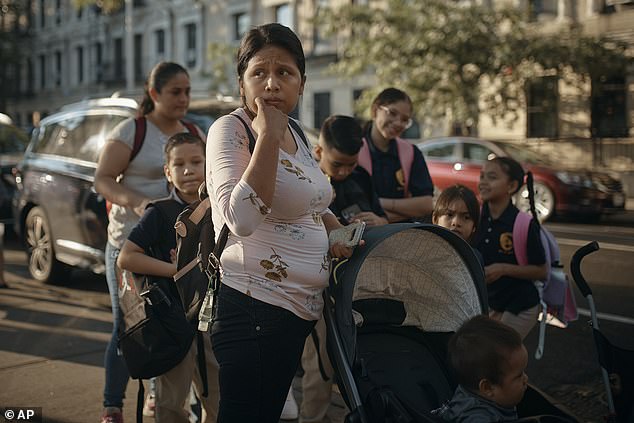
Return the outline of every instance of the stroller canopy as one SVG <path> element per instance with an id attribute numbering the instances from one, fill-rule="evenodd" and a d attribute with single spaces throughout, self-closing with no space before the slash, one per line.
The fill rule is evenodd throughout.
<path id="1" fill-rule="evenodd" d="M 330 293 L 334 298 L 336 321 L 349 361 L 354 357 L 354 342 L 356 335 L 355 318 L 358 325 L 381 324 L 408 326 L 416 327 L 426 332 L 455 332 L 463 322 L 476 315 L 487 312 L 486 291 L 482 267 L 472 248 L 461 238 L 441 227 L 425 224 L 391 224 L 369 230 L 363 235 L 367 245 L 358 248 L 348 262 L 335 269 L 331 283 Z"/>

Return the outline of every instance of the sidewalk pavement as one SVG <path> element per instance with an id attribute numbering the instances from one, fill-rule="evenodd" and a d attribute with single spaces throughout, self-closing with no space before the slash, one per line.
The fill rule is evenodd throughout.
<path id="1" fill-rule="evenodd" d="M 110 337 L 112 319 L 105 279 L 87 272 L 74 272 L 70 281 L 62 286 L 44 285 L 29 279 L 25 266 L 26 254 L 9 247 L 5 251 L 5 275 L 10 288 L 0 290 L 0 382 L 0 407 L 41 407 L 45 423 L 82 423 L 99 422 L 102 410 L 102 394 L 104 382 L 103 358 L 106 345 Z M 130 423 L 135 421 L 135 412 L 138 383 L 132 380 L 128 385 L 124 407 L 124 422 Z M 340 396 L 334 392 L 332 405 L 329 415 L 334 423 L 343 421 L 345 407 Z M 297 377 L 293 384 L 297 402 L 301 401 L 301 381 Z M 153 422 L 153 418 L 145 417 L 144 421 Z"/>

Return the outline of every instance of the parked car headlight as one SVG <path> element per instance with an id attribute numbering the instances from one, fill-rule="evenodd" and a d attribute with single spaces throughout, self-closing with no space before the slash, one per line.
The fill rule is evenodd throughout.
<path id="1" fill-rule="evenodd" d="M 556 173 L 557 177 L 566 184 L 585 187 L 590 188 L 594 186 L 592 179 L 585 175 L 585 174 L 567 171 L 561 171 Z"/>

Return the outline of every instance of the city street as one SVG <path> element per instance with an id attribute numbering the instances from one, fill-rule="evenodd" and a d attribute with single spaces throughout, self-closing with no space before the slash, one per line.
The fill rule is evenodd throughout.
<path id="1" fill-rule="evenodd" d="M 29 278 L 25 265 L 25 256 L 14 241 L 5 246 L 6 278 L 11 288 L 0 292 L 0 402 L 1 406 L 19 406 L 42 407 L 45 422 L 82 422 L 97 421 L 101 411 L 101 394 L 103 387 L 103 352 L 110 335 L 111 317 L 105 278 L 83 271 L 74 272 L 71 279 L 54 285 L 43 285 Z M 603 248 L 584 261 L 583 272 L 594 291 L 598 310 L 603 314 L 602 329 L 615 343 L 628 348 L 634 348 L 634 260 L 634 211 L 626 214 L 605 218 L 598 224 L 582 224 L 559 220 L 547 225 L 558 238 L 562 251 L 562 258 L 567 270 L 571 255 L 580 246 L 591 240 L 598 240 Z M 587 303 L 581 296 L 576 296 L 581 318 L 566 329 L 547 327 L 545 355 L 539 362 L 531 358 L 528 371 L 532 383 L 570 407 L 583 421 L 600 422 L 605 410 L 603 392 L 591 332 L 588 324 Z M 134 421 L 137 383 L 129 383 L 125 408 L 125 421 Z M 331 412 L 335 421 L 341 421 L 344 411 L 340 397 L 334 394 Z M 534 330 L 526 341 L 531 357 L 535 350 L 537 334 Z M 299 379 L 294 384 L 297 398 L 301 395 Z"/>

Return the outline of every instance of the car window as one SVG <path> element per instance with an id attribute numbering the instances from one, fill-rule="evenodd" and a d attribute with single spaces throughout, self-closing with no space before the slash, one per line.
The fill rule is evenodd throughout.
<path id="1" fill-rule="evenodd" d="M 107 136 L 115 126 L 126 118 L 126 116 L 111 115 L 88 115 L 80 126 L 75 129 L 73 136 L 78 147 L 76 154 L 76 158 L 92 162 L 97 162 L 102 148 L 106 141 Z"/>
<path id="2" fill-rule="evenodd" d="M 97 114 L 85 115 L 81 114 L 47 125 L 39 131 L 39 141 L 33 149 L 34 153 L 51 154 L 93 162 L 97 162 L 101 148 L 105 143 L 107 134 L 120 122 L 127 117 L 113 114 L 103 115 Z"/>
<path id="3" fill-rule="evenodd" d="M 484 162 L 493 158 L 496 157 L 495 153 L 484 145 L 471 143 L 463 143 L 463 156 L 466 161 L 477 162 Z"/>
<path id="4" fill-rule="evenodd" d="M 75 157 L 79 147 L 79 143 L 76 137 L 75 131 L 83 122 L 86 117 L 79 115 L 62 120 L 51 125 L 45 132 L 44 137 L 36 150 L 39 153 L 57 155 L 67 157 Z"/>
<path id="5" fill-rule="evenodd" d="M 41 127 L 38 134 L 38 141 L 32 150 L 36 153 L 45 154 L 54 154 L 57 150 L 57 145 L 56 143 L 59 138 L 59 133 L 65 129 L 57 123 L 50 123 L 45 126 Z"/>
<path id="6" fill-rule="evenodd" d="M 442 144 L 428 147 L 423 146 L 422 150 L 425 156 L 427 157 L 439 159 L 449 160 L 455 157 L 455 144 L 451 143 L 446 144 Z"/>
<path id="7" fill-rule="evenodd" d="M 16 127 L 10 125 L 0 124 L 0 154 L 23 152 L 28 142 L 28 135 Z"/>

